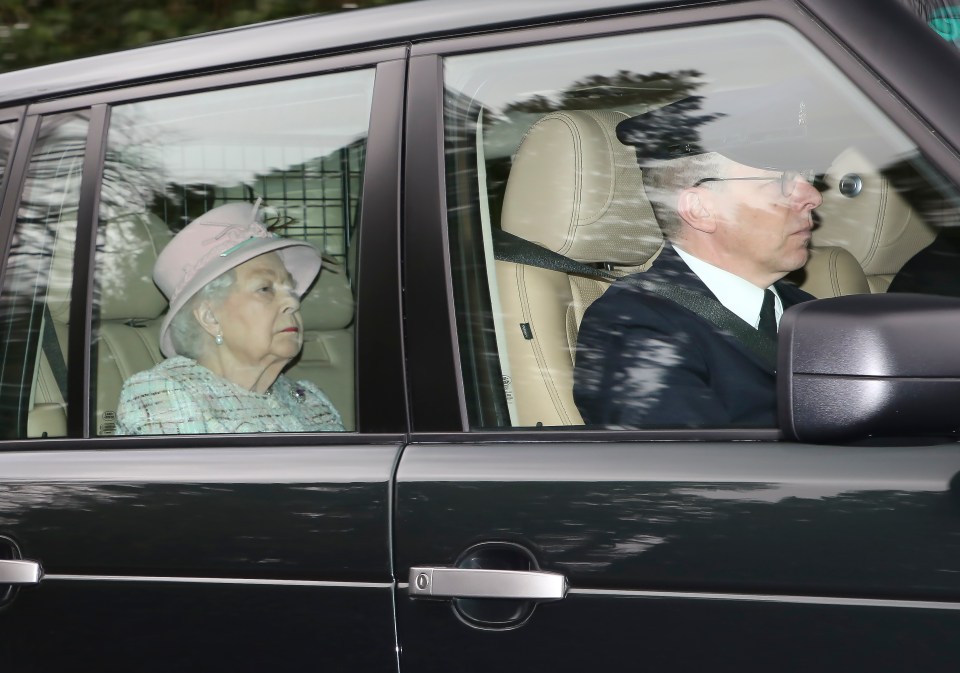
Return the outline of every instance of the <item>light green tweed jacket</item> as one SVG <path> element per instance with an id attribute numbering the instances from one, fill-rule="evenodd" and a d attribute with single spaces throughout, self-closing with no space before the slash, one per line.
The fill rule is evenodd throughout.
<path id="1" fill-rule="evenodd" d="M 326 396 L 315 384 L 307 381 L 292 382 L 281 374 L 267 393 L 261 394 L 249 391 L 215 374 L 192 359 L 176 356 L 130 378 L 123 384 L 117 416 L 116 435 L 340 431 L 344 430 L 340 415 Z"/>

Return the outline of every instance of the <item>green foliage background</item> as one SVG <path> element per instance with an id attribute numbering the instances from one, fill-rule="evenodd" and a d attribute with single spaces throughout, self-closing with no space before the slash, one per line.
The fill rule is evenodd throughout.
<path id="1" fill-rule="evenodd" d="M 397 3 L 403 0 L 12 0 L 0 0 L 0 72 L 19 69 L 139 46 L 161 40 L 288 17 Z"/>

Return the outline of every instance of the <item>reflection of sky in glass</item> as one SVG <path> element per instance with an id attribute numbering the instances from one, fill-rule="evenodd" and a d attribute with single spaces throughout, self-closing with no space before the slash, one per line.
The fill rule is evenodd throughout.
<path id="1" fill-rule="evenodd" d="M 4 289 L 11 294 L 43 294 L 43 288 L 49 288 L 49 301 L 65 302 L 70 289 L 76 214 L 79 199 L 80 173 L 88 124 L 86 119 L 70 114 L 47 117 L 41 126 L 39 137 L 31 158 L 18 209 L 17 221 Z M 67 311 L 66 303 L 50 307 L 55 313 L 58 308 Z"/>
<path id="2" fill-rule="evenodd" d="M 111 133 L 111 151 L 119 153 L 125 162 L 155 167 L 167 183 L 232 185 L 251 182 L 257 176 L 303 164 L 341 148 L 366 135 L 372 94 L 373 71 L 365 70 L 183 96 L 122 106 L 114 110 L 110 128 L 124 129 L 122 133 Z"/>
<path id="3" fill-rule="evenodd" d="M 703 111 L 711 112 L 711 94 L 778 83 L 793 79 L 809 79 L 817 90 L 828 93 L 830 123 L 825 125 L 835 139 L 856 138 L 880 166 L 911 154 L 913 146 L 835 67 L 787 26 L 767 19 L 588 40 L 445 58 L 445 81 L 448 89 L 499 116 L 509 105 L 540 98 L 556 103 L 576 89 L 585 102 L 592 88 L 579 84 L 592 77 L 611 78 L 623 71 L 642 74 L 693 71 L 701 73 L 699 95 L 704 95 Z M 513 111 L 509 122 L 495 125 L 485 133 L 486 156 L 507 156 L 514 151 L 524 131 L 540 114 Z M 632 99 L 638 95 L 625 86 L 616 94 L 623 97 L 623 104 L 611 103 L 609 107 L 632 115 L 642 111 Z M 565 108 L 578 109 L 576 102 L 567 101 Z"/>

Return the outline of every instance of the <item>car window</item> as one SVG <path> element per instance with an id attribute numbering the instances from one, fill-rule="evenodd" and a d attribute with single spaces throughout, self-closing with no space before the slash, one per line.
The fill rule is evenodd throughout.
<path id="1" fill-rule="evenodd" d="M 22 191 L 0 296 L 0 326 L 3 342 L 3 355 L 0 359 L 0 415 L 4 420 L 0 433 L 6 438 L 64 436 L 66 432 L 68 326 L 74 248 L 82 166 L 88 121 L 83 113 L 68 113 L 43 119 L 31 156 Z"/>
<path id="2" fill-rule="evenodd" d="M 656 428 L 685 427 L 772 427 L 775 423 L 774 371 L 762 348 L 748 343 L 759 325 L 738 313 L 737 300 L 749 296 L 754 317 L 764 292 L 740 290 L 743 277 L 715 279 L 701 263 L 689 287 L 710 300 L 705 306 L 693 305 L 686 291 L 692 262 L 669 232 L 679 210 L 676 194 L 692 194 L 717 201 L 751 189 L 774 205 L 802 201 L 810 222 L 790 231 L 782 223 L 751 231 L 742 248 L 753 255 L 772 227 L 809 245 L 775 281 L 775 317 L 797 301 L 843 294 L 900 291 L 960 294 L 953 269 L 960 246 L 953 234 L 957 211 L 956 193 L 929 165 L 912 142 L 832 64 L 789 27 L 774 21 L 754 20 L 453 56 L 444 60 L 448 214 L 461 361 L 472 428 L 555 427 Z M 667 170 L 679 158 L 721 152 L 722 174 L 706 164 L 686 163 L 685 173 Z M 723 221 L 747 223 L 755 212 L 740 209 Z M 791 147 L 769 161 L 753 148 Z M 737 157 L 737 166 L 762 167 L 737 173 L 724 160 Z M 783 211 L 771 204 L 763 216 Z"/>
<path id="3" fill-rule="evenodd" d="M 153 280 L 153 264 L 178 231 L 209 211 L 232 204 L 244 213 L 257 213 L 253 228 L 262 233 L 263 258 L 277 256 L 282 268 L 256 268 L 251 283 L 272 272 L 271 286 L 249 290 L 272 294 L 273 327 L 283 322 L 282 347 L 295 355 L 274 387 L 257 393 L 256 403 L 270 409 L 261 416 L 235 414 L 241 421 L 230 428 L 212 426 L 211 432 L 267 431 L 279 427 L 273 416 L 296 421 L 285 428 L 340 431 L 355 428 L 354 285 L 356 227 L 373 82 L 372 69 L 145 101 L 115 107 L 111 112 L 103 174 L 95 257 L 93 347 L 93 432 L 102 435 L 118 434 L 118 403 L 125 381 L 168 360 L 161 352 L 158 336 L 169 304 Z M 4 415 L 4 436 L 12 438 L 65 436 L 66 432 L 66 384 L 77 371 L 68 361 L 70 294 L 80 177 L 88 121 L 80 114 L 65 114 L 43 120 L 23 191 L 2 289 L 4 353 L 0 366 Z M 190 432 L 193 426 L 177 424 L 173 432 Z M 235 330 L 246 343 L 247 332 L 239 325 Z M 308 284 L 322 263 L 316 282 Z M 203 410 L 196 417 L 209 421 Z"/>
<path id="4" fill-rule="evenodd" d="M 95 424 L 100 434 L 134 432 L 133 426 L 117 428 L 117 411 L 123 385 L 133 376 L 170 360 L 161 353 L 158 337 L 168 310 L 167 298 L 157 289 L 152 273 L 157 257 L 174 235 L 205 213 L 230 204 L 252 209 L 259 204 L 259 219 L 268 236 L 308 242 L 322 253 L 323 263 L 318 279 L 300 301 L 302 349 L 284 375 L 294 386 L 288 391 L 298 403 L 321 391 L 348 431 L 354 427 L 354 243 L 374 73 L 364 70 L 189 95 L 119 106 L 112 110 L 102 190 L 96 276 L 99 300 L 95 342 L 97 363 Z M 182 418 L 174 432 L 197 432 L 198 426 L 217 432 L 265 430 L 271 427 L 249 418 L 232 425 L 188 424 Z M 336 419 L 325 414 L 322 429 L 338 430 Z M 158 425 L 147 425 L 142 433 L 160 432 Z"/>

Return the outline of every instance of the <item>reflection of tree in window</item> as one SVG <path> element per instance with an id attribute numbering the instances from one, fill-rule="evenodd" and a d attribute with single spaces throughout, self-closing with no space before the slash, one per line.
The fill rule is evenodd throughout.
<path id="1" fill-rule="evenodd" d="M 153 150 L 159 140 L 142 129 L 139 115 L 114 115 L 111 120 L 108 147 L 106 152 L 100 198 L 99 224 L 97 242 L 97 266 L 94 289 L 97 306 L 104 292 L 119 297 L 128 288 L 133 269 L 140 269 L 142 256 L 146 254 L 143 223 L 149 216 L 149 206 L 163 190 L 162 172 L 159 158 Z M 142 277 L 143 286 L 152 286 L 152 278 Z"/>
<path id="2" fill-rule="evenodd" d="M 701 72 L 694 70 L 682 70 L 666 72 L 638 73 L 622 70 L 613 75 L 592 75 L 579 80 L 550 97 L 540 94 L 536 94 L 527 99 L 508 104 L 502 113 L 523 112 L 546 113 L 560 110 L 619 109 L 628 108 L 637 112 L 688 97 L 703 84 Z"/>
<path id="3" fill-rule="evenodd" d="M 312 134 L 310 145 L 299 144 L 285 129 L 267 130 L 252 138 L 204 137 L 204 132 L 219 119 L 226 127 L 239 124 L 234 113 L 219 110 L 212 99 L 212 109 L 205 111 L 200 123 L 195 119 L 165 121 L 165 102 L 157 109 L 134 105 L 113 114 L 107 158 L 116 157 L 117 165 L 141 174 L 125 181 L 117 199 L 107 198 L 107 203 L 136 203 L 138 212 L 150 212 L 175 232 L 213 207 L 232 202 L 250 202 L 262 197 L 267 214 L 277 221 L 279 234 L 311 240 L 327 254 L 344 261 L 359 202 L 365 145 L 365 129 L 339 131 L 339 122 L 331 127 L 336 131 Z M 118 212 L 129 212 L 131 208 L 121 208 Z"/>
<path id="4" fill-rule="evenodd" d="M 359 205 L 365 136 L 346 136 L 349 142 L 320 157 L 326 146 L 288 148 L 274 143 L 207 141 L 197 135 L 196 129 L 178 126 L 176 121 L 167 123 L 144 107 L 132 105 L 112 116 L 101 200 L 97 280 L 99 290 L 118 294 L 129 281 L 131 270 L 142 268 L 144 226 L 174 234 L 194 219 L 218 205 L 237 201 L 251 203 L 261 197 L 268 222 L 277 234 L 311 241 L 330 259 L 344 263 Z"/>
<path id="5" fill-rule="evenodd" d="M 484 117 L 484 132 L 496 125 L 506 123 L 519 116 L 531 115 L 530 124 L 540 116 L 554 111 L 573 110 L 616 110 L 635 115 L 673 103 L 670 114 L 665 118 L 653 113 L 647 116 L 647 127 L 641 130 L 645 139 L 641 151 L 654 157 L 661 148 L 682 144 L 693 146 L 699 142 L 699 128 L 718 116 L 699 114 L 704 97 L 694 93 L 705 85 L 702 72 L 690 69 L 662 72 L 639 73 L 623 70 L 611 75 L 592 75 L 579 79 L 563 89 L 547 95 L 540 93 L 507 104 L 502 111 L 487 111 Z M 488 187 L 491 198 L 490 209 L 495 223 L 499 221 L 498 213 L 510 168 L 510 161 L 487 161 Z"/>
<path id="6" fill-rule="evenodd" d="M 28 169 L 17 215 L 17 219 L 4 287 L 4 293 L 43 295 L 41 288 L 65 285 L 68 292 L 70 280 L 69 270 L 72 266 L 72 244 L 75 227 L 66 227 L 63 223 L 75 224 L 81 173 L 87 130 L 87 120 L 84 114 L 74 113 L 44 120 Z M 58 265 L 58 270 L 65 273 L 45 278 L 59 235 L 61 240 L 61 256 L 66 264 Z"/>
<path id="7" fill-rule="evenodd" d="M 26 437 L 26 419 L 39 346 L 41 324 L 51 329 L 55 321 L 65 325 L 69 317 L 77 210 L 88 121 L 86 113 L 78 112 L 47 117 L 43 120 L 27 169 L 0 297 L 0 339 L 4 345 L 0 366 L 0 416 L 10 420 L 0 430 L 6 438 Z M 61 338 L 56 350 L 66 352 L 65 333 Z"/>

